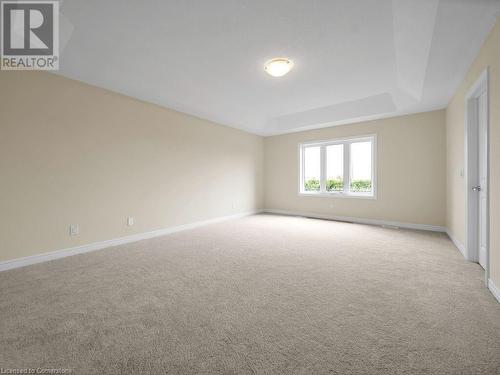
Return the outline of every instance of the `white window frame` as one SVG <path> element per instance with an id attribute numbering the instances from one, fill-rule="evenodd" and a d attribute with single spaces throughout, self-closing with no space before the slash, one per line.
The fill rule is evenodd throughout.
<path id="1" fill-rule="evenodd" d="M 323 197 L 348 198 L 373 199 L 377 199 L 377 134 L 332 139 L 328 140 L 306 142 L 299 144 L 298 156 L 299 166 L 299 188 L 298 192 L 300 196 Z M 354 192 L 349 192 L 350 178 L 350 145 L 353 143 L 370 141 L 372 144 L 372 193 Z M 344 146 L 344 184 L 342 192 L 330 192 L 326 191 L 326 147 L 341 144 Z M 320 192 L 310 192 L 304 190 L 304 171 L 305 165 L 304 161 L 305 155 L 304 149 L 308 147 L 320 146 Z"/>

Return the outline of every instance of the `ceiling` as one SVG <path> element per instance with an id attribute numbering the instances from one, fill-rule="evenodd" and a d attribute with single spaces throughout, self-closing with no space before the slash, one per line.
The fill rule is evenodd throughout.
<path id="1" fill-rule="evenodd" d="M 136 98 L 260 135 L 272 135 L 319 127 L 443 108 L 448 103 L 491 29 L 500 10 L 500 0 L 187 0 L 66 0 L 61 2 L 61 53 L 59 74 Z M 265 62 L 274 57 L 289 57 L 295 62 L 294 69 L 284 78 L 272 78 L 262 69 Z"/>

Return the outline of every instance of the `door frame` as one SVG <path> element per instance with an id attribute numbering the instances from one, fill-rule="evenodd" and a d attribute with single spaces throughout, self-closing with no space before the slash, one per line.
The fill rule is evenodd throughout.
<path id="1" fill-rule="evenodd" d="M 490 118 L 489 114 L 490 110 L 489 101 L 489 67 L 486 68 L 469 90 L 465 99 L 465 153 L 465 208 L 465 253 L 468 261 L 479 262 L 479 229 L 478 225 L 479 201 L 478 193 L 472 190 L 474 186 L 479 185 L 479 170 L 478 166 L 479 148 L 478 140 L 479 135 L 478 116 L 478 99 L 481 94 L 486 93 L 486 151 L 487 155 L 486 162 L 486 187 L 487 191 L 486 198 L 487 206 L 486 223 L 486 255 L 485 282 L 487 286 L 490 273 L 490 180 L 490 161 L 489 128 Z"/>

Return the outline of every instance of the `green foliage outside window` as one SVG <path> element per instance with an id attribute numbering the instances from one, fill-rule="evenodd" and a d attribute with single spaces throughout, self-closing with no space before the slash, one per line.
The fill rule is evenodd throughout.
<path id="1" fill-rule="evenodd" d="M 304 183 L 304 187 L 305 191 L 320 191 L 320 181 L 316 179 L 313 178 L 313 179 L 306 180 Z"/>
<path id="2" fill-rule="evenodd" d="M 372 188 L 372 184 L 371 180 L 352 180 L 350 186 L 350 191 L 353 192 L 370 192 Z"/>
<path id="3" fill-rule="evenodd" d="M 372 188 L 372 180 L 353 180 L 350 184 L 350 192 L 370 192 Z M 343 179 L 330 179 L 326 181 L 326 190 L 329 192 L 336 192 L 343 191 Z M 304 182 L 304 190 L 308 192 L 320 192 L 320 180 L 312 178 Z"/>
<path id="4" fill-rule="evenodd" d="M 326 190 L 329 191 L 337 192 L 339 191 L 343 191 L 343 179 L 330 179 L 326 180 Z"/>

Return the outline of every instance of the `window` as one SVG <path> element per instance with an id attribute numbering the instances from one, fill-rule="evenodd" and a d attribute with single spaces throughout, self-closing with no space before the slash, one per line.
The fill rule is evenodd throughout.
<path id="1" fill-rule="evenodd" d="M 341 139 L 301 144 L 300 149 L 300 194 L 339 196 L 375 197 L 375 165 L 376 149 L 375 136 L 364 136 L 359 138 Z"/>

